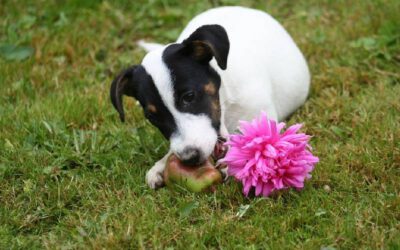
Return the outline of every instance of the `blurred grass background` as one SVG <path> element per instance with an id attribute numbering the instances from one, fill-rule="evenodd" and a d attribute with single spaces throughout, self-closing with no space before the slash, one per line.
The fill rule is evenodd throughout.
<path id="1" fill-rule="evenodd" d="M 400 245 L 400 100 L 400 0 L 337 1 L 321 0 L 298 1 L 282 0 L 261 1 L 239 0 L 181 1 L 174 0 L 59 1 L 0 0 L 0 249 L 36 248 L 61 249 L 137 248 L 262 249 L 399 249 Z M 321 161 L 303 192 L 290 191 L 272 198 L 243 198 L 240 185 L 231 180 L 213 194 L 174 194 L 165 188 L 154 192 L 145 185 L 144 174 L 167 150 L 168 144 L 145 119 L 133 100 L 127 101 L 127 124 L 121 124 L 109 101 L 108 92 L 112 78 L 121 68 L 138 63 L 145 54 L 134 42 L 139 39 L 166 43 L 173 42 L 188 21 L 196 14 L 218 5 L 243 5 L 267 11 L 285 26 L 306 56 L 312 73 L 312 89 L 309 100 L 287 123 L 305 123 L 304 131 L 313 135 L 312 144 Z"/>

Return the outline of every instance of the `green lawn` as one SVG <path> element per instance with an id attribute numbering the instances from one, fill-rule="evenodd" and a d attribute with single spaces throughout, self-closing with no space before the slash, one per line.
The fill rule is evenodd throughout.
<path id="1" fill-rule="evenodd" d="M 63 249 L 111 248 L 238 249 L 400 249 L 400 0 L 320 1 L 271 0 L 267 1 L 234 0 L 186 1 L 171 0 L 81 1 L 39 1 L 1 0 L 0 5 L 0 249 L 34 248 Z M 305 124 L 304 131 L 314 136 L 311 143 L 320 159 L 312 178 L 301 192 L 292 191 L 269 198 L 245 198 L 241 193 L 241 186 L 232 180 L 224 184 L 213 194 L 177 194 L 165 189 L 155 191 L 148 188 L 144 179 L 146 171 L 167 151 L 168 145 L 157 130 L 144 120 L 142 112 L 132 99 L 126 102 L 127 122 L 122 125 L 109 100 L 108 91 L 112 79 L 119 70 L 129 65 L 139 63 L 145 53 L 134 44 L 138 38 L 167 43 L 173 41 L 190 18 L 215 5 L 244 5 L 268 11 L 286 27 L 307 57 L 312 75 L 312 90 L 307 104 L 290 118 L 289 124 L 301 122 Z"/>

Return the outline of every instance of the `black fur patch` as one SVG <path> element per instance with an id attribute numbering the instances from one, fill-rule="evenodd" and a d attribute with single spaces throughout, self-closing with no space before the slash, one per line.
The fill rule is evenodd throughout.
<path id="1" fill-rule="evenodd" d="M 173 82 L 175 105 L 179 111 L 194 114 L 204 114 L 211 118 L 213 127 L 219 132 L 221 111 L 220 107 L 219 94 L 218 94 L 221 83 L 221 79 L 218 73 L 210 66 L 209 62 L 215 58 L 220 68 L 226 70 L 230 45 L 227 33 L 223 27 L 219 25 L 204 25 L 195 30 L 189 37 L 179 44 L 173 44 L 167 47 L 163 54 L 163 59 L 171 73 L 171 78 Z"/>
<path id="2" fill-rule="evenodd" d="M 162 134 L 168 139 L 177 128 L 176 123 L 171 113 L 164 104 L 152 78 L 140 64 L 122 72 L 114 81 L 111 87 L 111 98 L 114 105 L 120 114 L 122 121 L 124 117 L 122 101 L 122 96 L 118 99 L 118 95 L 127 95 L 135 98 L 141 105 L 146 118 L 155 126 L 159 129 Z"/>
<path id="3" fill-rule="evenodd" d="M 172 44 L 165 49 L 163 56 L 164 61 L 171 73 L 171 78 L 173 82 L 175 106 L 180 112 L 190 113 L 195 115 L 204 114 L 208 116 L 212 121 L 212 125 L 216 130 L 218 132 L 220 128 L 220 115 L 216 115 L 216 113 L 220 114 L 219 98 L 218 91 L 220 87 L 221 81 L 219 74 L 208 64 L 205 64 L 187 56 L 182 50 L 184 45 L 180 44 Z M 185 103 L 182 98 L 189 92 L 194 92 L 194 100 L 190 103 Z M 207 91 L 205 86 L 209 84 L 213 84 L 215 90 L 213 94 Z"/>

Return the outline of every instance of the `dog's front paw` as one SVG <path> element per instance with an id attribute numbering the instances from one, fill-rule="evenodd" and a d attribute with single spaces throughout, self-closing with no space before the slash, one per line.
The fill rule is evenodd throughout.
<path id="1" fill-rule="evenodd" d="M 161 169 L 156 165 L 149 170 L 146 175 L 146 181 L 150 188 L 155 189 L 159 188 L 163 186 L 164 186 L 163 173 L 163 168 Z"/>
<path id="2" fill-rule="evenodd" d="M 226 182 L 228 180 L 229 176 L 228 177 L 227 167 L 226 167 L 222 169 L 220 169 L 220 171 L 222 175 L 223 182 Z"/>

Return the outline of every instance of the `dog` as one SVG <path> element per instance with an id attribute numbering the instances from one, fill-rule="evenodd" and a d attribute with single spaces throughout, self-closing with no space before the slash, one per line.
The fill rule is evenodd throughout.
<path id="1" fill-rule="evenodd" d="M 237 127 L 239 121 L 252 119 L 262 111 L 266 112 L 269 118 L 279 121 L 284 120 L 305 102 L 309 92 L 310 76 L 305 58 L 291 37 L 275 19 L 263 11 L 240 7 L 218 7 L 202 13 L 192 19 L 175 42 L 167 45 L 140 42 L 140 45 L 148 51 L 141 64 L 129 67 L 116 76 L 111 85 L 110 94 L 112 103 L 118 112 L 121 120 L 125 120 L 122 98 L 124 94 L 134 98 L 141 104 L 145 116 L 170 142 L 170 151 L 146 173 L 146 182 L 153 189 L 163 186 L 163 173 L 168 155 L 175 153 L 184 164 L 193 166 L 201 164 L 211 155 L 219 137 L 227 138 Z"/>

